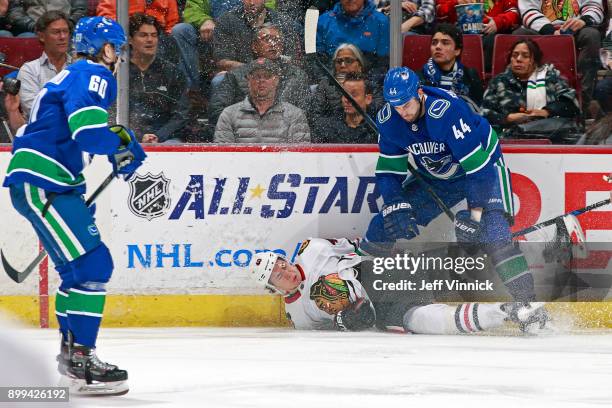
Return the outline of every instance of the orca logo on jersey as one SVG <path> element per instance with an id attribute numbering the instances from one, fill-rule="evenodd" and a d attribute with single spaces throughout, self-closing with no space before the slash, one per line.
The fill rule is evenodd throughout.
<path id="1" fill-rule="evenodd" d="M 430 157 L 426 156 L 421 157 L 420 160 L 423 166 L 427 171 L 435 177 L 441 179 L 449 179 L 457 173 L 458 168 L 458 164 L 453 162 L 451 155 L 447 155 L 437 160 L 435 160 Z"/>
<path id="2" fill-rule="evenodd" d="M 442 117 L 446 111 L 450 106 L 450 102 L 446 100 L 442 99 L 436 99 L 430 106 L 428 110 L 428 114 L 433 118 L 434 118 L 438 119 Z"/>
<path id="3" fill-rule="evenodd" d="M 169 210 L 171 202 L 169 191 L 170 180 L 166 178 L 163 172 L 153 176 L 149 171 L 145 176 L 136 173 L 129 181 L 130 192 L 128 198 L 128 206 L 132 213 L 139 217 L 148 219 L 150 221 L 165 214 Z"/>

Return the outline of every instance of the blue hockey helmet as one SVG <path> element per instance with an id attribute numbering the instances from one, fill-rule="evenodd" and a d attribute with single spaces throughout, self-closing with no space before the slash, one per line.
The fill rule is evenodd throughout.
<path id="1" fill-rule="evenodd" d="M 120 56 L 123 48 L 127 41 L 123 28 L 114 20 L 106 17 L 94 16 L 96 17 L 84 17 L 79 20 L 74 30 L 73 37 L 73 41 L 76 52 L 94 56 L 98 55 L 104 44 L 109 43 L 113 45 L 117 56 Z"/>
<path id="2" fill-rule="evenodd" d="M 418 90 L 420 86 L 420 82 L 416 73 L 410 69 L 405 67 L 396 67 L 389 70 L 385 77 L 383 90 L 385 100 L 393 106 L 399 106 L 403 105 L 414 98 L 418 98 Z"/>

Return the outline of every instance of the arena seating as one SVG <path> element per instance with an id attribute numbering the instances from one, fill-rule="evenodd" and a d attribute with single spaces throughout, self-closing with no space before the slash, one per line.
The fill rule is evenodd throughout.
<path id="1" fill-rule="evenodd" d="M 431 55 L 430 51 L 431 35 L 409 35 L 404 37 L 403 50 L 402 65 L 410 68 L 416 71 L 420 71 Z M 463 35 L 464 46 L 461 59 L 464 65 L 473 68 L 477 70 L 482 80 L 485 80 L 484 69 L 484 63 L 483 48 L 481 36 L 477 35 Z"/>
<path id="2" fill-rule="evenodd" d="M 24 38 L 0 37 L 0 50 L 5 56 L 5 60 L 0 62 L 18 67 L 20 67 L 26 62 L 39 58 L 43 51 L 43 47 L 37 38 Z M 0 68 L 0 75 L 4 76 L 10 72 L 10 69 Z"/>

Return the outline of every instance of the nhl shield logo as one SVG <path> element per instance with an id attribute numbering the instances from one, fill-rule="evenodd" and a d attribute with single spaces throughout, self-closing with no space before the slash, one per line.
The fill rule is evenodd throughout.
<path id="1" fill-rule="evenodd" d="M 145 175 L 135 174 L 129 181 L 129 185 L 130 191 L 128 199 L 128 206 L 133 213 L 138 216 L 149 220 L 164 215 L 170 207 L 169 185 L 170 180 L 166 178 L 162 172 L 154 176 L 149 172 Z"/>

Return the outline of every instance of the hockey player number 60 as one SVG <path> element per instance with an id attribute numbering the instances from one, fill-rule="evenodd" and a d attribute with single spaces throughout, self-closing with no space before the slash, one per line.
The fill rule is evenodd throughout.
<path id="1" fill-rule="evenodd" d="M 107 87 L 107 80 L 103 79 L 96 75 L 92 75 L 90 81 L 88 89 L 89 91 L 96 92 L 100 95 L 101 98 L 104 98 Z"/>

